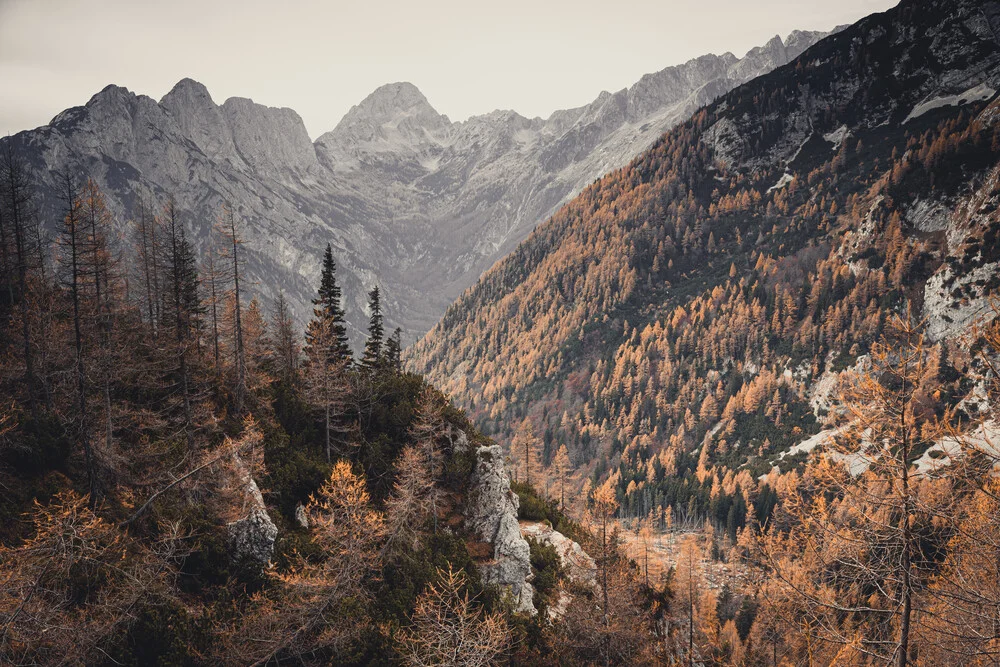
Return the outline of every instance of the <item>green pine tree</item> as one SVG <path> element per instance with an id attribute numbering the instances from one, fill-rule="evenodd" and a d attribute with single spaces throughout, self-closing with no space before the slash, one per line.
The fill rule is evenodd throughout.
<path id="1" fill-rule="evenodd" d="M 385 360 L 386 366 L 396 373 L 402 372 L 401 351 L 402 353 L 401 337 L 402 331 L 398 326 L 387 340 L 385 346 Z"/>
<path id="2" fill-rule="evenodd" d="M 369 293 L 369 302 L 370 320 L 364 354 L 361 363 L 364 368 L 371 371 L 379 369 L 385 365 L 385 358 L 383 350 L 384 344 L 384 333 L 383 318 L 380 303 L 380 293 L 377 285 Z"/>
<path id="3" fill-rule="evenodd" d="M 336 266 L 333 258 L 332 247 L 328 244 L 324 256 L 317 298 L 313 300 L 314 307 L 312 319 L 307 327 L 305 335 L 307 348 L 316 344 L 317 333 L 322 322 L 328 322 L 328 326 L 334 341 L 332 348 L 334 357 L 331 361 L 343 360 L 349 364 L 352 358 L 343 309 L 341 305 L 341 290 L 336 280 Z"/>
<path id="4" fill-rule="evenodd" d="M 192 244 L 186 239 L 186 235 L 182 226 L 180 232 L 177 251 L 179 263 L 178 276 L 181 282 L 180 291 L 181 307 L 185 313 L 186 324 L 195 332 L 200 332 L 202 323 L 201 317 L 206 311 L 201 299 L 200 293 L 201 283 L 198 273 L 196 256 Z"/>

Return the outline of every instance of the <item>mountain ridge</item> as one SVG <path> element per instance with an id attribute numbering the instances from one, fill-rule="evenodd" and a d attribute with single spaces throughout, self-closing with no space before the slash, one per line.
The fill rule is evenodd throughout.
<path id="1" fill-rule="evenodd" d="M 236 96 L 217 105 L 205 85 L 184 78 L 158 101 L 112 84 L 93 96 L 86 105 L 63 111 L 48 125 L 9 138 L 43 176 L 39 212 L 51 227 L 61 217 L 54 173 L 66 170 L 95 179 L 105 189 L 111 209 L 121 221 L 133 215 L 141 192 L 161 206 L 171 195 L 200 252 L 208 250 L 211 225 L 226 200 L 244 221 L 251 251 L 247 270 L 265 304 L 275 297 L 272 285 L 282 285 L 299 320 L 308 315 L 321 249 L 332 242 L 342 274 L 349 324 L 356 342 L 362 338 L 366 322 L 366 293 L 379 279 L 390 326 L 402 325 L 409 340 L 430 328 L 451 302 L 485 270 L 512 249 L 538 223 L 589 182 L 625 162 L 694 109 L 751 75 L 770 69 L 820 38 L 823 33 L 792 33 L 787 47 L 751 50 L 746 58 L 707 56 L 650 75 L 619 93 L 602 93 L 590 105 L 552 113 L 548 119 L 529 119 L 511 111 L 497 111 L 454 122 L 435 110 L 416 86 L 404 82 L 383 85 L 350 110 L 334 129 L 311 141 L 300 117 L 291 109 L 264 106 Z"/>

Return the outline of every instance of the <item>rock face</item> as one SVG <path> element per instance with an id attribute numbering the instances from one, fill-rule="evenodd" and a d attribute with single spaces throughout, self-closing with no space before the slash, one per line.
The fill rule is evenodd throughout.
<path id="1" fill-rule="evenodd" d="M 570 580 L 576 583 L 584 583 L 592 587 L 597 585 L 596 575 L 597 567 L 593 558 L 576 542 L 544 523 L 532 522 L 523 522 L 520 527 L 522 535 L 526 538 L 530 537 L 543 544 L 553 547 L 560 558 L 560 563 Z"/>
<path id="2" fill-rule="evenodd" d="M 540 543 L 554 548 L 560 559 L 560 564 L 571 583 L 586 585 L 594 591 L 599 591 L 597 580 L 597 567 L 595 561 L 583 549 L 580 545 L 545 523 L 531 522 L 522 522 L 520 528 L 523 537 L 535 539 Z M 564 588 L 560 588 L 554 602 L 548 608 L 548 620 L 553 621 L 563 618 L 574 596 Z"/>
<path id="3" fill-rule="evenodd" d="M 47 126 L 6 138 L 25 155 L 42 180 L 38 209 L 45 223 L 53 230 L 62 219 L 57 173 L 65 168 L 81 179 L 92 178 L 105 190 L 110 207 L 121 221 L 135 215 L 140 194 L 147 196 L 157 211 L 171 195 L 199 250 L 206 250 L 209 232 L 223 202 L 229 202 L 245 225 L 248 282 L 267 306 L 280 287 L 302 323 L 309 316 L 324 245 L 332 242 L 344 291 L 348 322 L 356 345 L 365 339 L 367 291 L 379 281 L 389 328 L 403 326 L 408 343 L 425 333 L 468 286 L 525 238 L 531 230 L 594 179 L 628 162 L 697 108 L 747 80 L 787 63 L 825 35 L 795 32 L 785 42 L 777 38 L 739 59 L 731 54 L 704 56 L 644 77 L 631 88 L 600 95 L 589 105 L 530 120 L 511 111 L 497 111 L 456 123 L 436 111 L 415 86 L 404 82 L 385 85 L 350 110 L 335 128 L 311 143 L 300 117 L 290 109 L 269 108 L 240 97 L 216 104 L 203 84 L 185 78 L 159 101 L 110 85 L 84 105 L 62 112 Z"/>
<path id="4" fill-rule="evenodd" d="M 236 562 L 250 562 L 263 566 L 267 564 L 273 554 L 274 545 L 278 531 L 265 509 L 254 509 L 245 517 L 228 525 L 231 552 Z"/>
<path id="5" fill-rule="evenodd" d="M 534 589 L 528 581 L 531 574 L 530 548 L 520 531 L 517 515 L 519 505 L 518 496 L 510 489 L 510 482 L 504 467 L 502 448 L 495 446 L 481 447 L 476 452 L 476 467 L 469 502 L 466 508 L 466 524 L 468 529 L 493 546 L 493 558 L 488 562 L 480 565 L 480 571 L 486 583 L 496 585 L 509 592 L 514 601 L 516 612 L 534 615 L 538 613 L 533 604 Z"/>
<path id="6" fill-rule="evenodd" d="M 278 532 L 277 528 L 269 516 L 260 490 L 243 461 L 238 455 L 234 455 L 234 461 L 244 496 L 246 513 L 244 517 L 227 525 L 231 558 L 236 562 L 264 566 L 269 562 L 274 550 L 274 545 Z"/>

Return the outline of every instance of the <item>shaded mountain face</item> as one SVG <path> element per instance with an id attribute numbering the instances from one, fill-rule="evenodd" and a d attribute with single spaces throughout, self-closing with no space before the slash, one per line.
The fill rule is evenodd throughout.
<path id="1" fill-rule="evenodd" d="M 668 504 L 708 501 L 694 477 L 707 461 L 735 474 L 763 474 L 792 447 L 818 431 L 836 393 L 837 373 L 855 362 L 887 329 L 887 318 L 910 307 L 939 351 L 941 376 L 962 383 L 949 360 L 963 351 L 955 339 L 980 317 L 993 315 L 987 301 L 1000 290 L 1000 37 L 1000 3 L 968 0 L 913 0 L 830 36 L 790 63 L 724 95 L 665 136 L 639 158 L 584 190 L 464 294 L 411 353 L 410 362 L 463 403 L 489 434 L 508 438 L 525 418 L 544 439 L 547 457 L 565 442 L 576 464 L 594 473 L 616 475 L 627 514 L 640 515 Z"/>
<path id="2" fill-rule="evenodd" d="M 83 105 L 63 112 L 47 126 L 6 139 L 25 155 L 41 179 L 38 207 L 45 223 L 54 228 L 61 218 L 56 173 L 66 170 L 78 178 L 93 178 L 107 193 L 110 206 L 121 221 L 135 216 L 139 195 L 148 196 L 157 210 L 171 196 L 200 251 L 206 252 L 213 223 L 223 202 L 229 202 L 244 222 L 250 278 L 266 307 L 281 285 L 300 320 L 308 318 L 325 244 L 332 243 L 344 289 L 348 321 L 357 346 L 363 341 L 367 289 L 380 282 L 389 327 L 402 326 L 409 341 L 429 330 L 455 298 L 559 206 L 594 179 L 628 161 L 694 110 L 735 86 L 791 60 L 825 35 L 795 32 L 785 42 L 778 38 L 738 59 L 730 54 L 706 56 L 647 76 L 627 90 L 603 94 L 586 107 L 556 112 L 548 120 L 530 119 L 504 110 L 454 123 L 435 111 L 416 87 L 406 83 L 384 85 L 351 110 L 334 129 L 311 143 L 300 117 L 290 109 L 269 108 L 238 97 L 217 105 L 203 85 L 185 78 L 159 102 L 111 85 Z"/>

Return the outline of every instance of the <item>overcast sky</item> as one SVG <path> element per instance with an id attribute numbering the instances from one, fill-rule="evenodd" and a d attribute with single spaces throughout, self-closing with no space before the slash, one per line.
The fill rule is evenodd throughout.
<path id="1" fill-rule="evenodd" d="M 486 4 L 472 0 L 147 0 L 0 0 L 0 134 L 42 126 L 63 109 L 82 104 L 110 82 L 159 99 L 181 78 L 190 77 L 205 83 L 217 104 L 232 96 L 249 97 L 262 104 L 291 107 L 300 113 L 312 138 L 333 128 L 349 108 L 383 83 L 408 80 L 420 88 L 435 108 L 455 121 L 503 107 L 528 116 L 548 116 L 553 110 L 586 104 L 603 90 L 616 91 L 633 83 L 643 75 L 703 54 L 730 51 L 741 57 L 748 49 L 796 29 L 827 30 L 896 4 L 893 0 L 495 0 Z"/>

